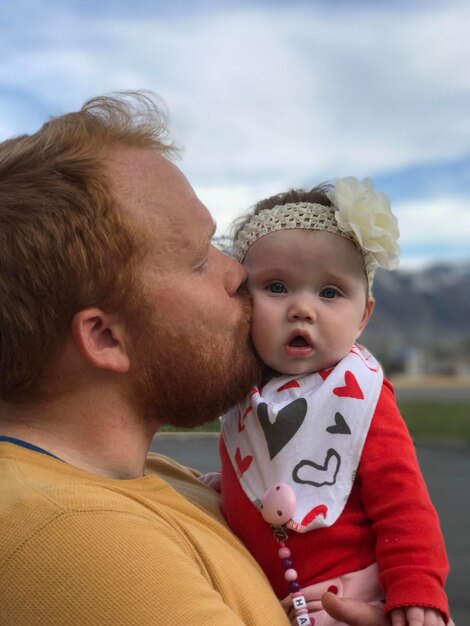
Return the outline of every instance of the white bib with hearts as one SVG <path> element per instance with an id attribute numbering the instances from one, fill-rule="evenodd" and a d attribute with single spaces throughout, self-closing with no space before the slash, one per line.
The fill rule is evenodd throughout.
<path id="1" fill-rule="evenodd" d="M 296 494 L 296 509 L 286 527 L 301 532 L 332 525 L 343 511 L 352 487 L 364 444 L 382 387 L 383 373 L 380 365 L 366 349 L 356 344 L 345 358 L 332 369 L 297 377 L 284 375 L 271 379 L 263 388 L 254 388 L 247 399 L 222 417 L 222 435 L 229 455 L 244 492 L 257 508 L 261 510 L 264 494 L 278 483 L 288 484 Z"/>

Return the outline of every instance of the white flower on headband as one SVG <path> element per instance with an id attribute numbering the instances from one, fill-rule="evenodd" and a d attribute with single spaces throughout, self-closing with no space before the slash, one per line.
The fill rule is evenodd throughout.
<path id="1" fill-rule="evenodd" d="M 335 189 L 327 195 L 336 208 L 335 215 L 339 227 L 343 232 L 352 234 L 364 250 L 370 252 L 380 266 L 388 270 L 394 270 L 398 265 L 399 248 L 397 242 L 399 231 L 396 218 L 391 211 L 389 199 L 386 194 L 374 191 L 373 184 L 369 178 L 361 182 L 352 176 L 336 180 Z"/>

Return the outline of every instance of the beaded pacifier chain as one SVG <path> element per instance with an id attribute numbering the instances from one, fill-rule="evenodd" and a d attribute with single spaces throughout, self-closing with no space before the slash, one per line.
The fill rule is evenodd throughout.
<path id="1" fill-rule="evenodd" d="M 285 524 L 291 519 L 296 507 L 296 496 L 294 491 L 290 486 L 283 483 L 279 483 L 271 488 L 266 492 L 262 501 L 261 515 L 265 521 L 271 525 L 274 537 L 279 545 L 278 555 L 284 570 L 284 577 L 288 584 L 297 626 L 313 626 L 314 621 L 310 619 L 305 598 L 300 591 L 301 587 L 298 581 L 298 574 L 293 565 L 290 549 L 286 545 L 288 536 Z"/>

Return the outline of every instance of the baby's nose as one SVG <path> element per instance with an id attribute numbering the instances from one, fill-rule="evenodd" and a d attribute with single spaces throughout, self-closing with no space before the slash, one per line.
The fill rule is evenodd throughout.
<path id="1" fill-rule="evenodd" d="M 294 301 L 289 308 L 288 314 L 288 318 L 290 322 L 302 321 L 310 323 L 314 323 L 316 319 L 316 313 L 315 308 L 311 299 L 306 297 L 302 297 L 304 298 L 299 298 Z"/>

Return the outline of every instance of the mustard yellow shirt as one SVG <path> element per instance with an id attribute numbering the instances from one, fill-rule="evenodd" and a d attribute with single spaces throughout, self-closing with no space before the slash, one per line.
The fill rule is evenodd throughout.
<path id="1" fill-rule="evenodd" d="M 145 477 L 132 480 L 109 479 L 91 474 L 40 453 L 2 441 L 0 445 L 0 626 L 7 626 L 86 626 L 171 626 L 175 625 L 207 626 L 258 625 L 285 626 L 289 623 L 259 566 L 227 528 L 219 511 L 218 494 L 197 480 L 194 472 L 158 455 L 149 455 Z"/>

